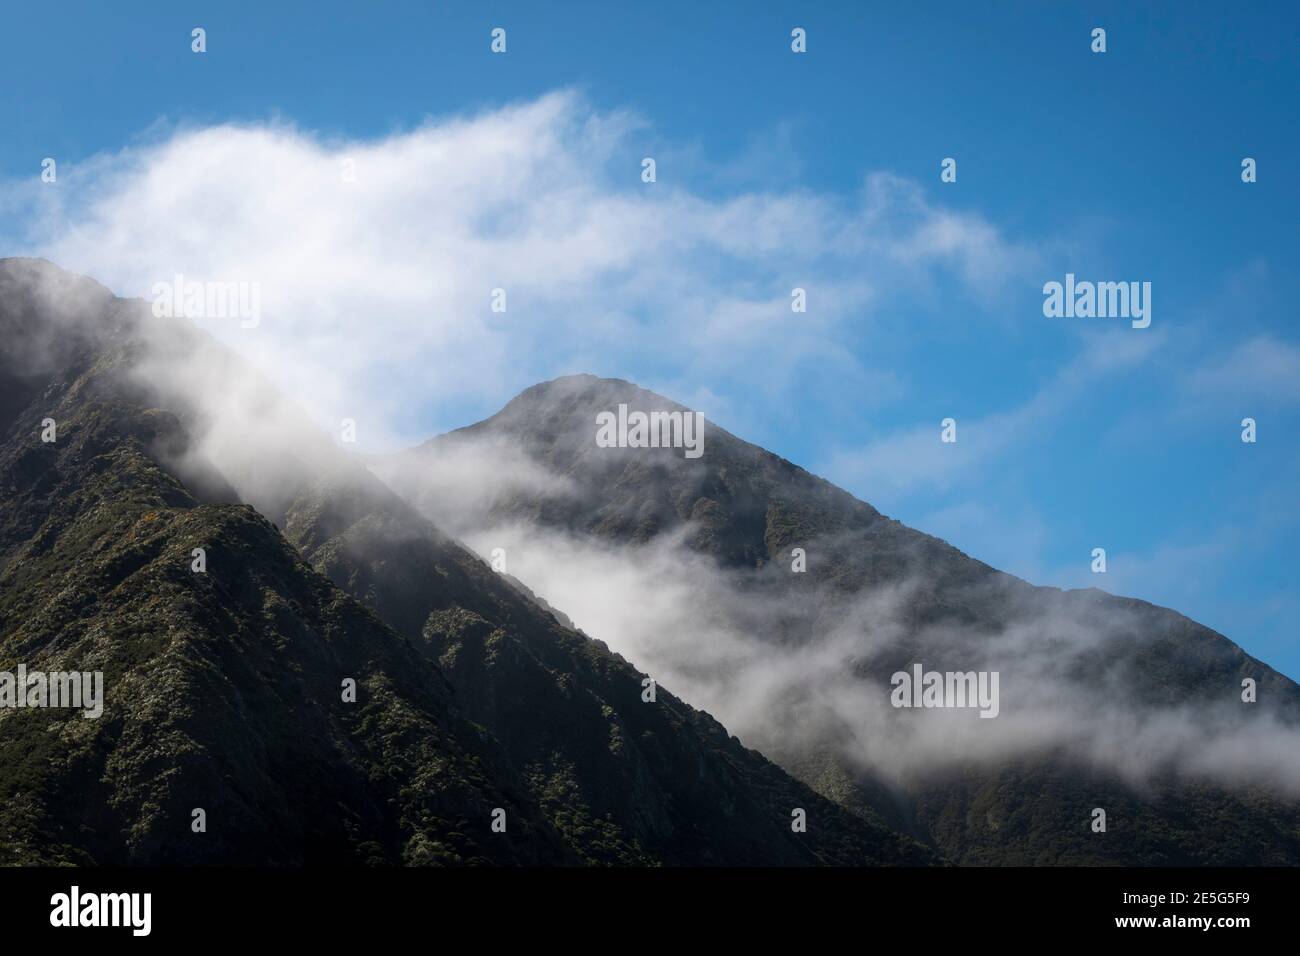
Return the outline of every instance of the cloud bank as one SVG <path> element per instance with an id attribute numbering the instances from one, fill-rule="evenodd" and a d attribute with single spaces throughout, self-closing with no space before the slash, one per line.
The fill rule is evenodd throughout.
<path id="1" fill-rule="evenodd" d="M 257 283 L 263 316 L 255 329 L 227 317 L 199 323 L 255 362 L 331 431 L 346 417 L 356 420 L 358 447 L 374 452 L 427 437 L 430 419 L 450 427 L 492 407 L 529 383 L 588 368 L 616 374 L 632 362 L 657 369 L 658 381 L 686 399 L 713 402 L 705 411 L 750 414 L 744 407 L 723 408 L 719 395 L 755 394 L 778 404 L 791 386 L 884 394 L 897 387 L 891 369 L 867 367 L 844 342 L 868 329 L 879 303 L 902 290 L 925 291 L 940 274 L 984 296 L 1023 269 L 1032 256 L 977 217 L 936 207 L 910 182 L 885 173 L 868 176 L 856 198 L 802 191 L 743 191 L 718 199 L 695 194 L 663 163 L 655 183 L 642 183 L 637 116 L 598 113 L 575 92 L 557 92 L 537 100 L 472 116 L 437 119 L 377 141 L 333 140 L 281 123 L 181 128 L 134 147 L 61 168 L 58 185 L 8 186 L 3 204 L 31 226 L 16 241 L 24 250 L 99 279 L 120 295 L 150 297 L 156 285 L 174 280 Z M 795 287 L 807 292 L 807 313 L 790 310 Z"/>

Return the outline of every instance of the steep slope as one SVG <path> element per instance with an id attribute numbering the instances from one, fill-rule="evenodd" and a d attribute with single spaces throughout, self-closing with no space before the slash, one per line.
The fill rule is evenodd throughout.
<path id="1" fill-rule="evenodd" d="M 940 540 L 905 527 L 823 480 L 710 424 L 701 458 L 688 458 L 680 448 L 601 448 L 595 441 L 597 414 L 617 408 L 685 413 L 684 407 L 626 382 L 576 375 L 529 388 L 493 417 L 372 465 L 398 492 L 459 535 L 496 529 L 504 541 L 524 527 L 537 535 L 529 546 L 570 553 L 586 544 L 612 563 L 650 564 L 679 541 L 675 561 L 702 560 L 696 571 L 712 583 L 699 599 L 720 622 L 701 620 L 700 631 L 744 641 L 749 658 L 769 648 L 775 672 L 835 655 L 837 677 L 780 676 L 761 719 L 741 732 L 784 766 L 847 807 L 906 829 L 964 863 L 1300 863 L 1300 807 L 1295 798 L 1300 688 L 1223 637 L 1171 611 L 1095 590 L 1070 592 L 1032 586 L 968 557 Z M 1000 671 L 1003 697 L 1001 719 L 941 725 L 935 711 L 910 712 L 862 703 L 887 699 L 891 675 L 920 662 L 930 671 Z M 697 642 L 677 642 L 660 657 L 684 670 L 715 662 Z M 719 679 L 702 700 L 722 711 L 742 689 Z M 1098 840 L 1088 823 L 1098 806 L 1110 816 L 1107 838 Z M 1257 749 L 1265 772 L 1237 767 L 1242 749 Z M 1258 702 L 1241 702 L 1242 680 L 1256 682 Z M 806 552 L 807 573 L 791 573 L 794 548 Z M 564 608 L 583 623 L 581 602 Z M 546 599 L 555 596 L 525 575 Z"/>
<path id="2" fill-rule="evenodd" d="M 499 738 L 549 819 L 588 862 L 755 865 L 926 863 L 934 860 L 922 847 L 888 829 L 877 818 L 857 819 L 791 778 L 730 735 L 715 719 L 690 707 L 660 687 L 648 701 L 646 676 L 598 642 L 576 632 L 531 600 L 527 593 L 445 536 L 361 468 L 352 465 L 316 482 L 286 512 L 286 533 L 317 568 L 374 609 L 441 666 L 470 716 Z M 806 813 L 807 832 L 793 832 L 792 813 Z"/>
<path id="3" fill-rule="evenodd" d="M 49 289 L 70 280 L 41 263 L 0 262 L 0 329 L 3 333 L 6 410 L 0 456 L 4 519 L 0 537 L 0 671 L 102 671 L 105 691 L 102 717 L 87 720 L 76 709 L 0 709 L 0 863 L 351 863 L 564 862 L 572 859 L 559 838 L 512 790 L 519 789 L 480 732 L 458 715 L 444 679 L 363 607 L 311 570 L 267 521 L 245 504 L 202 504 L 161 464 L 162 450 L 188 441 L 173 414 L 140 404 L 121 372 L 137 342 L 136 310 L 81 282 L 61 301 L 50 301 Z M 65 341 L 65 329 L 82 333 L 42 365 L 27 346 L 42 328 L 50 345 Z M 492 808 L 505 807 L 512 823 L 507 835 L 490 832 Z M 194 547 L 206 550 L 206 572 L 191 570 Z M 356 680 L 356 703 L 343 701 L 343 680 Z M 41 441 L 44 419 L 56 422 L 55 441 Z M 204 810 L 206 831 L 194 832 L 194 810 Z"/>
<path id="4" fill-rule="evenodd" d="M 567 628 L 508 579 L 495 574 L 318 435 L 232 355 L 182 322 L 153 319 L 144 303 L 116 300 L 100 287 L 36 261 L 0 259 L 0 409 L 0 668 L 101 670 L 107 687 L 104 714 L 98 721 L 57 709 L 0 709 L 0 862 L 161 863 L 599 863 L 710 864 L 929 863 L 934 853 L 815 794 L 663 689 L 643 702 L 642 675 L 606 648 Z M 213 417 L 237 404 L 237 392 L 276 425 L 259 439 L 254 417 L 237 420 L 237 453 L 216 467 Z M 506 833 L 490 830 L 492 810 L 506 809 Z M 190 829 L 194 809 L 206 811 L 207 832 Z M 213 382 L 231 390 L 216 402 L 204 401 Z M 194 548 L 205 548 L 206 571 L 192 570 Z M 342 684 L 356 680 L 357 703 L 343 700 Z M 790 827 L 796 809 L 807 814 L 807 832 Z M 41 440 L 47 418 L 57 425 L 55 441 Z"/>

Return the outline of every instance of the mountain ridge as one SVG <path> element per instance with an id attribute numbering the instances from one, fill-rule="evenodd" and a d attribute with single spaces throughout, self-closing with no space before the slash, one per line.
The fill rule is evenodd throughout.
<path id="1" fill-rule="evenodd" d="M 698 593 L 723 623 L 709 632 L 717 643 L 758 635 L 773 652 L 796 646 L 812 657 L 832 644 L 852 680 L 827 681 L 819 688 L 788 685 L 784 696 L 799 696 L 785 718 L 765 718 L 738 730 L 772 758 L 841 804 L 882 817 L 962 862 L 1109 862 L 1113 863 L 1300 862 L 1300 811 L 1268 773 L 1296 775 L 1294 735 L 1300 716 L 1300 687 L 1226 638 L 1171 609 L 1099 590 L 1040 588 L 972 558 L 933 536 L 913 530 L 815 475 L 710 423 L 703 457 L 694 463 L 672 449 L 602 449 L 595 444 L 596 415 L 621 403 L 642 411 L 689 409 L 625 380 L 564 376 L 526 389 L 492 416 L 373 463 L 394 489 L 463 536 L 514 542 L 516 551 L 544 553 L 519 577 L 593 633 L 581 594 L 560 598 L 550 589 L 563 581 L 547 568 L 560 554 L 599 575 L 603 563 L 621 570 L 652 563 L 658 574 L 672 574 L 673 563 L 690 563 L 693 575 L 721 582 Z M 1039 708 L 1020 717 L 1028 745 L 979 769 L 979 758 L 928 773 L 930 783 L 899 782 L 892 768 L 851 761 L 865 718 L 851 695 L 887 693 L 889 674 L 917 662 L 962 671 L 980 659 L 1022 679 L 1013 691 Z M 635 651 L 653 664 L 699 670 L 710 657 L 688 641 L 660 650 L 649 637 Z M 1049 817 L 1052 839 L 1026 839 L 1003 822 L 981 822 L 971 808 L 993 799 L 991 815 Z M 1131 831 L 1106 843 L 1085 837 L 1090 809 L 1106 802 Z M 813 711 L 824 724 L 807 739 L 762 724 L 795 724 Z M 1235 819 L 1218 838 L 1197 833 L 1195 806 L 1210 817 Z M 688 691 L 707 705 L 736 697 L 725 681 Z M 1065 719 L 1078 714 L 1086 730 L 1053 727 L 1036 742 L 1037 724 Z M 1252 771 L 1236 771 L 1241 746 L 1265 746 Z M 1218 743 L 1213 760 L 1188 757 L 1200 733 Z M 1244 678 L 1257 682 L 1259 702 L 1244 708 L 1238 698 Z M 850 701 L 842 714 L 817 699 L 828 687 Z M 808 574 L 788 572 L 793 548 L 806 550 Z M 1240 787 L 1216 782 L 1217 765 L 1244 781 Z M 970 730 L 971 752 L 998 749 Z M 853 648 L 851 628 L 858 619 L 869 636 Z M 872 711 L 869 737 L 891 714 Z M 504 477 L 480 466 L 480 460 L 503 462 Z M 1130 756 L 1121 742 L 1125 732 L 1140 736 Z M 757 639 L 741 654 L 759 654 Z M 770 707 L 790 704 L 773 694 Z M 1089 716 L 1099 707 L 1116 715 Z"/>

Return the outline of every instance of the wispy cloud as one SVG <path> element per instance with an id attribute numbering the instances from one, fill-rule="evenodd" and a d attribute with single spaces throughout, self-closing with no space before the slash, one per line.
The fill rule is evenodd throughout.
<path id="1" fill-rule="evenodd" d="M 833 480 L 873 499 L 938 490 L 944 491 L 985 478 L 991 469 L 1005 462 L 1015 447 L 1035 444 L 1051 421 L 1100 379 L 1139 367 L 1159 348 L 1165 336 L 1157 330 L 1147 334 L 1095 334 L 1086 338 L 1083 350 L 1021 404 L 999 413 L 973 419 L 956 418 L 956 442 L 942 443 L 940 420 L 903 429 L 860 447 L 833 448 L 818 471 Z"/>
<path id="2" fill-rule="evenodd" d="M 1220 360 L 1208 363 L 1186 376 L 1183 382 L 1184 394 L 1205 401 L 1267 402 L 1271 405 L 1278 403 L 1289 405 L 1300 403 L 1300 346 L 1269 335 L 1260 335 L 1239 344 Z"/>
<path id="3" fill-rule="evenodd" d="M 1053 752 L 1117 773 L 1137 785 L 1168 771 L 1223 782 L 1271 784 L 1300 793 L 1300 760 L 1295 729 L 1269 719 L 1243 723 L 1241 708 L 1232 706 L 1236 683 L 1225 681 L 1218 698 L 1190 698 L 1182 704 L 1152 704 L 1131 654 L 1151 638 L 1150 621 L 1139 607 L 1090 593 L 1028 588 L 1000 576 L 968 584 L 953 604 L 998 609 L 975 625 L 963 617 L 915 622 L 916 603 L 949 584 L 928 573 L 872 584 L 854 593 L 784 588 L 779 562 L 760 571 L 727 571 L 689 547 L 690 525 L 629 547 L 530 523 L 494 522 L 488 515 L 499 488 L 493 445 L 463 436 L 420 464 L 387 477 L 437 521 L 453 527 L 482 554 L 504 548 L 510 572 L 572 618 L 575 624 L 644 668 L 665 686 L 718 717 L 749 745 L 795 765 L 811 752 L 831 752 L 847 765 L 907 782 L 957 767 Z M 995 670 L 1001 674 L 1001 712 L 996 720 L 939 712 L 924 720 L 890 707 L 888 672 L 910 659 L 938 669 Z M 540 483 L 536 461 L 514 479 L 511 494 L 554 501 L 569 491 Z M 834 553 L 831 540 L 807 541 L 809 554 Z"/>
<path id="4" fill-rule="evenodd" d="M 878 391 L 898 385 L 889 369 L 871 368 L 843 341 L 847 330 L 859 335 L 883 297 L 929 288 L 939 276 L 978 293 L 1006 280 L 1030 255 L 979 217 L 932 205 L 916 185 L 884 173 L 868 177 L 858 197 L 752 188 L 704 196 L 676 179 L 666 163 L 656 183 L 642 183 L 636 142 L 647 124 L 629 113 L 599 113 L 574 92 L 558 92 L 527 103 L 464 117 L 444 118 L 377 140 L 337 140 L 281 123 L 156 130 L 149 142 L 61 170 L 57 190 L 8 186 L 4 202 L 31 224 L 19 246 L 102 280 L 121 295 L 144 296 L 179 273 L 192 280 L 259 282 L 263 317 L 256 330 L 208 320 L 209 331 L 254 359 L 325 425 L 356 418 L 359 447 L 373 449 L 425 437 L 431 418 L 446 424 L 493 405 L 530 382 L 579 369 L 619 375 L 634 365 L 661 381 L 708 382 L 714 394 L 754 394 L 776 402 L 802 377 L 822 389 L 832 368 L 839 387 Z M 791 290 L 807 288 L 808 312 L 791 313 Z M 506 312 L 492 311 L 492 291 L 505 289 Z"/>

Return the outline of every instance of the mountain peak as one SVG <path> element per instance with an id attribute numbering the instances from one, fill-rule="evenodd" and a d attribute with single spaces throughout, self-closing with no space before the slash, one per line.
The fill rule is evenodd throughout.
<path id="1" fill-rule="evenodd" d="M 1254 847 L 1268 844 L 1273 863 L 1300 859 L 1294 828 L 1298 806 L 1286 795 L 1300 784 L 1294 745 L 1300 725 L 1300 688 L 1216 633 L 1175 612 L 1094 589 L 1039 588 L 970 557 L 945 542 L 886 517 L 842 489 L 753 444 L 709 427 L 702 457 L 689 460 L 673 447 L 601 447 L 594 416 L 620 402 L 646 409 L 682 407 L 627 381 L 582 375 L 539 384 L 484 421 L 429 442 L 385 475 L 393 489 L 469 541 L 509 551 L 512 571 L 531 589 L 652 672 L 687 677 L 688 693 L 747 741 L 833 800 L 879 817 L 966 863 L 1260 861 Z M 1001 716 L 964 726 L 897 712 L 890 707 L 891 676 L 922 663 L 928 672 L 999 674 L 1003 691 Z M 1076 817 L 1080 806 L 1107 806 L 1126 822 L 1125 842 L 1091 841 Z M 1177 725 L 1229 760 L 1193 759 L 1159 728 Z M 1211 834 L 1191 823 L 1203 802 L 1233 827 Z M 1257 704 L 1237 705 L 1246 678 L 1261 688 Z M 1031 839 L 1012 823 L 1023 815 L 1044 821 Z M 1239 754 L 1257 751 L 1249 773 L 1238 768 Z"/>
<path id="2" fill-rule="evenodd" d="M 509 419 L 524 413 L 537 414 L 539 409 L 578 409 L 603 410 L 611 404 L 622 403 L 646 407 L 642 410 L 664 410 L 687 411 L 686 407 L 666 397 L 625 379 L 601 377 L 587 373 L 580 373 L 562 376 L 530 386 L 513 397 L 492 420 Z"/>
<path id="3" fill-rule="evenodd" d="M 114 297 L 109 289 L 97 281 L 85 275 L 68 270 L 42 257 L 0 257 L 0 282 L 16 283 L 33 292 L 41 290 L 48 294 L 76 291 L 102 299 Z M 7 295 L 18 291 L 18 285 L 6 289 Z"/>

